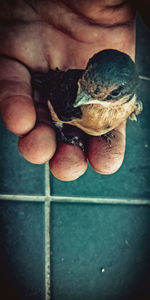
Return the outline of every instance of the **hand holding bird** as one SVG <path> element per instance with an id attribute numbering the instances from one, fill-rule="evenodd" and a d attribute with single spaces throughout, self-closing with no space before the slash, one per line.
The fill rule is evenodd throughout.
<path id="1" fill-rule="evenodd" d="M 120 102 L 119 98 L 114 101 L 109 97 L 120 97 L 118 93 L 127 101 L 128 96 L 123 95 L 124 91 L 128 93 L 126 84 L 125 90 L 119 83 L 110 81 L 111 75 L 107 79 L 107 84 L 103 91 L 93 90 L 93 86 L 86 86 L 87 75 L 93 76 L 87 66 L 88 62 L 95 54 L 107 49 L 115 49 L 121 53 L 125 53 L 134 61 L 135 41 L 135 11 L 130 3 L 121 0 L 91 1 L 50 1 L 45 1 L 44 6 L 42 1 L 22 1 L 17 2 L 15 7 L 7 0 L 1 3 L 0 22 L 0 51 L 1 55 L 0 62 L 0 112 L 4 123 L 8 129 L 19 136 L 18 147 L 19 151 L 24 158 L 33 163 L 40 164 L 50 160 L 50 168 L 55 177 L 61 180 L 74 180 L 82 175 L 87 170 L 87 158 L 94 170 L 102 174 L 113 174 L 122 164 L 125 148 L 125 121 L 120 124 L 121 118 L 117 118 L 117 124 L 109 117 L 105 123 L 104 113 L 99 125 L 94 121 L 99 119 L 91 117 L 96 114 L 95 108 L 104 112 L 107 105 L 114 110 Z M 80 136 L 81 142 L 85 137 L 87 148 L 86 154 L 79 148 L 56 140 L 54 127 L 50 119 L 50 115 L 44 97 L 38 102 L 32 100 L 31 74 L 37 72 L 50 75 L 51 71 L 61 77 L 63 71 L 68 77 L 73 71 L 73 79 L 69 84 L 76 87 L 72 91 L 75 97 L 69 96 L 69 101 L 62 103 L 57 111 L 57 106 L 61 99 L 52 99 L 53 91 L 49 91 L 49 99 L 55 114 L 63 125 L 64 137 Z M 111 147 L 108 139 L 105 138 L 106 126 L 108 131 L 114 128 L 111 132 Z M 95 133 L 98 126 L 97 136 L 89 135 Z M 131 100 L 125 104 L 129 105 L 135 101 Z M 58 92 L 61 87 L 57 84 Z M 94 106 L 94 113 L 90 110 Z M 89 132 L 87 136 L 83 130 Z M 90 104 L 89 101 L 97 101 Z M 74 125 L 68 122 L 76 122 Z"/>

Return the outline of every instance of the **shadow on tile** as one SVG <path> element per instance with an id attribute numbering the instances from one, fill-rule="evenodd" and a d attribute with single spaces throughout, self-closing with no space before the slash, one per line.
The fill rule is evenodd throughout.
<path id="1" fill-rule="evenodd" d="M 150 29 L 147 28 L 143 22 L 140 16 L 138 16 L 137 18 L 137 22 L 136 41 L 136 62 L 137 70 L 139 74 L 145 76 L 150 77 Z"/>

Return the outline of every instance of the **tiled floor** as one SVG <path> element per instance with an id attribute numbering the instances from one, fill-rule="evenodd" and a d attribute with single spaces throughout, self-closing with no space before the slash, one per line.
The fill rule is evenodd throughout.
<path id="1" fill-rule="evenodd" d="M 17 138 L 6 130 L 1 123 L 0 172 L 1 176 L 0 183 L 0 299 L 43 300 L 122 300 L 139 299 L 143 300 L 150 299 L 150 173 L 150 124 L 149 120 L 150 110 L 150 100 L 149 96 L 150 86 L 150 33 L 138 19 L 137 34 L 137 51 L 136 58 L 138 70 L 141 77 L 138 94 L 144 105 L 144 110 L 136 123 L 129 121 L 127 128 L 127 143 L 125 159 L 122 167 L 116 174 L 109 176 L 98 175 L 89 167 L 85 175 L 74 182 L 66 183 L 59 181 L 49 173 L 48 165 L 38 166 L 26 162 L 17 152 Z"/>

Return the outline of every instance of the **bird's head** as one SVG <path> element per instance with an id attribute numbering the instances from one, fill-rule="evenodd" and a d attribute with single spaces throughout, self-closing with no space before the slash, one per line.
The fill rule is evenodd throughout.
<path id="1" fill-rule="evenodd" d="M 106 133 L 117 127 L 120 124 L 129 117 L 132 119 L 136 119 L 135 115 L 140 113 L 142 109 L 142 105 L 137 102 L 136 89 L 138 82 L 138 77 L 136 71 L 135 64 L 127 54 L 113 49 L 106 49 L 96 54 L 90 59 L 84 72 L 78 81 L 78 89 L 76 98 L 72 105 L 72 111 L 71 109 L 72 116 L 69 121 L 60 120 L 54 111 L 52 106 L 49 106 L 53 120 L 75 126 L 81 129 L 88 134 L 98 136 Z M 80 116 L 76 116 L 75 111 L 79 108 L 81 112 Z"/>
<path id="2" fill-rule="evenodd" d="M 105 107 L 116 105 L 116 103 L 120 104 L 129 101 L 135 93 L 136 88 L 138 81 L 138 77 L 136 71 L 135 64 L 130 57 L 126 54 L 122 52 L 116 50 L 110 49 L 106 49 L 94 55 L 89 61 L 87 65 L 86 69 L 81 78 L 78 82 L 78 90 L 77 97 L 74 103 L 74 108 L 90 104 L 99 104 Z"/>

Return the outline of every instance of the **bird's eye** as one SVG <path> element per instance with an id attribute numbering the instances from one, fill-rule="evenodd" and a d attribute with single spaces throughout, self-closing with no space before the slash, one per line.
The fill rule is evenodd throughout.
<path id="1" fill-rule="evenodd" d="M 120 87 L 116 89 L 111 92 L 110 95 L 112 98 L 115 97 L 119 96 L 123 88 L 123 86 L 118 86 Z"/>

